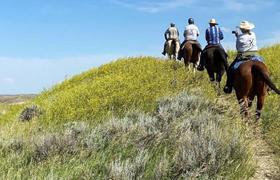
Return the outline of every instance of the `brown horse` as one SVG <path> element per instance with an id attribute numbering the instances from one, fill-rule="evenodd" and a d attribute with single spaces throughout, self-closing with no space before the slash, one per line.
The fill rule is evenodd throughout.
<path id="1" fill-rule="evenodd" d="M 182 58 L 183 56 L 185 66 L 189 68 L 190 71 L 190 63 L 194 64 L 193 65 L 194 73 L 198 64 L 200 55 L 201 49 L 200 45 L 196 42 L 191 41 L 187 41 L 184 45 L 182 51 Z"/>
<path id="2" fill-rule="evenodd" d="M 217 84 L 220 89 L 220 83 L 222 79 L 223 74 L 227 71 L 228 67 L 227 58 L 227 56 L 225 52 L 220 46 L 216 45 L 212 45 L 210 46 L 206 46 L 202 53 L 201 58 L 205 63 L 205 67 L 209 76 L 211 82 L 217 81 L 216 82 Z"/>
<path id="3" fill-rule="evenodd" d="M 254 61 L 250 60 L 243 63 L 242 63 L 234 73 L 233 77 L 234 83 L 234 87 L 236 94 L 236 96 L 239 102 L 241 109 L 241 114 L 242 114 L 246 117 L 250 116 L 249 115 L 248 111 L 248 107 L 251 107 L 255 96 L 257 96 L 257 102 L 256 119 L 258 120 L 259 119 L 261 115 L 261 111 L 263 107 L 266 94 L 267 94 L 268 87 L 269 87 L 278 94 L 280 95 L 280 90 L 276 88 L 276 87 L 273 83 L 269 77 L 269 73 L 267 68 L 264 63 L 258 61 Z"/>

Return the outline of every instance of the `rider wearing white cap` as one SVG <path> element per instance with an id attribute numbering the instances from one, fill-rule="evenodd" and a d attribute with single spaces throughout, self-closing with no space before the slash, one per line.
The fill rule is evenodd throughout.
<path id="1" fill-rule="evenodd" d="M 236 62 L 241 61 L 245 59 L 248 59 L 253 56 L 257 56 L 258 55 L 257 50 L 258 52 L 258 48 L 256 42 L 256 37 L 255 33 L 251 31 L 255 26 L 255 25 L 247 21 L 241 21 L 239 26 L 238 27 L 237 31 L 232 31 L 233 35 L 234 33 L 236 37 L 236 48 L 238 53 L 237 56 L 233 62 L 230 66 L 228 70 L 227 77 L 227 81 L 223 91 L 226 93 L 231 93 L 233 84 L 233 68 Z"/>

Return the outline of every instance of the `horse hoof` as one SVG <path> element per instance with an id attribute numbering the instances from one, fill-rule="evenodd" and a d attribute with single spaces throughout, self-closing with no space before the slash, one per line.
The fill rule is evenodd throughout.
<path id="1" fill-rule="evenodd" d="M 223 90 L 226 94 L 230 94 L 232 92 L 232 88 L 227 86 L 226 87 L 225 86 Z"/>

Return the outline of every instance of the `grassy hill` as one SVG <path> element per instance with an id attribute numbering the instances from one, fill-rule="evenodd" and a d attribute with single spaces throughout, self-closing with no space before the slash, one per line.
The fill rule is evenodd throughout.
<path id="1" fill-rule="evenodd" d="M 24 105 L 14 105 L 7 108 L 6 113 L 0 116 L 0 148 L 0 173 L 3 178 L 26 178 L 31 176 L 39 178 L 48 177 L 81 177 L 110 178 L 121 179 L 125 177 L 158 178 L 162 177 L 177 178 L 182 177 L 216 178 L 223 177 L 244 179 L 252 175 L 254 171 L 251 159 L 250 142 L 244 138 L 246 130 L 239 117 L 239 109 L 234 95 L 227 95 L 218 96 L 205 73 L 198 72 L 194 74 L 186 70 L 182 64 L 151 57 L 121 59 L 116 61 L 88 71 L 67 80 L 40 94 L 33 100 Z M 279 114 L 279 97 L 271 94 L 267 99 L 261 125 L 266 138 L 275 149 L 280 148 L 280 140 L 278 135 L 280 131 Z M 275 58 L 280 56 L 280 46 L 272 46 L 261 51 L 272 74 L 273 81 L 280 83 L 280 71 Z M 23 109 L 33 104 L 37 105 L 41 115 L 29 122 L 20 122 L 18 118 Z"/>

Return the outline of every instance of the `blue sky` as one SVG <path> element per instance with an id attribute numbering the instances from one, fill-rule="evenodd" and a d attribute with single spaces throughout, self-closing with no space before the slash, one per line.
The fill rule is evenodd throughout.
<path id="1" fill-rule="evenodd" d="M 163 34 L 170 22 L 175 22 L 181 33 L 181 35 L 189 17 L 193 17 L 201 32 L 199 40 L 205 46 L 204 33 L 210 18 L 214 18 L 218 21 L 224 32 L 225 38 L 222 43 L 225 48 L 234 48 L 235 40 L 231 33 L 242 19 L 253 22 L 256 26 L 254 30 L 257 36 L 258 46 L 262 47 L 276 43 L 280 43 L 280 0 L 248 0 L 244 1 L 230 0 L 144 0 L 141 1 L 127 0 L 25 0 L 0 1 L 0 94 L 37 93 L 73 75 L 108 62 L 120 57 L 146 55 L 161 56 L 162 45 L 164 41 Z"/>

